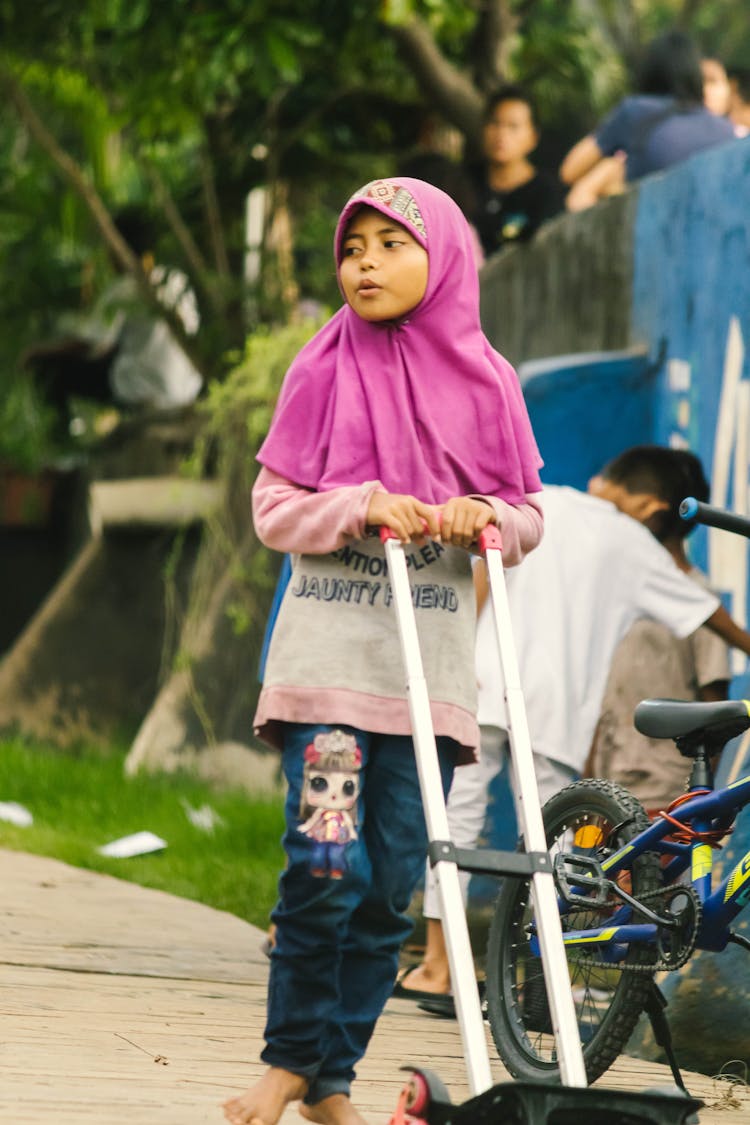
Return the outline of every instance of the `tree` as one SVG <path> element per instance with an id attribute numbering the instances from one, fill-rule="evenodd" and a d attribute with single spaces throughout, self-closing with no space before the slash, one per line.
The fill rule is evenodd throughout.
<path id="1" fill-rule="evenodd" d="M 134 255 L 119 237 L 112 217 L 123 203 L 140 202 L 160 219 L 162 252 L 186 269 L 199 296 L 205 322 L 198 345 L 205 373 L 216 374 L 227 346 L 239 347 L 249 326 L 243 280 L 245 202 L 250 189 L 263 185 L 268 195 L 266 234 L 274 230 L 276 214 L 292 180 L 296 198 L 315 199 L 323 183 L 355 182 L 374 167 L 373 154 L 390 149 L 394 138 L 387 117 L 397 118 L 392 93 L 398 85 L 388 74 L 399 70 L 393 50 L 369 51 L 364 62 L 352 67 L 354 31 L 366 7 L 361 1 L 334 13 L 326 3 L 296 4 L 290 14 L 278 14 L 276 5 L 225 0 L 221 5 L 187 5 L 184 0 L 84 3 L 73 11 L 58 0 L 43 0 L 29 11 L 7 2 L 2 9 L 3 52 L 0 58 L 0 79 L 19 120 L 5 135 L 10 152 L 6 192 L 11 196 L 29 162 L 40 163 L 31 145 L 39 145 L 66 188 L 65 207 L 75 214 L 75 234 L 80 258 L 101 239 L 124 268 L 140 278 Z M 285 314 L 284 290 L 270 261 L 258 287 L 258 314 L 265 319 Z M 55 207 L 48 214 L 62 241 L 61 216 Z M 17 240 L 8 249 L 22 250 Z"/>
<path id="2" fill-rule="evenodd" d="M 160 255 L 185 269 L 198 295 L 204 317 L 196 356 L 208 376 L 223 372 L 226 348 L 239 347 L 254 319 L 284 319 L 298 289 L 324 300 L 338 299 L 331 277 L 328 232 L 335 211 L 353 185 L 393 167 L 393 156 L 412 144 L 421 107 L 436 109 L 465 136 L 469 153 L 478 149 L 482 100 L 501 79 L 522 79 L 533 88 L 540 103 L 545 137 L 539 157 L 551 165 L 621 92 L 643 41 L 669 22 L 683 22 L 719 52 L 750 45 L 737 1 L 647 0 L 425 0 L 351 0 L 347 4 L 294 0 L 280 9 L 269 0 L 190 4 L 183 0 L 86 0 L 72 9 L 62 0 L 41 0 L 30 8 L 15 0 L 0 4 L 0 76 L 18 117 L 0 128 L 0 163 L 5 167 L 0 199 L 14 211 L 32 167 L 50 187 L 43 213 L 47 237 L 67 247 L 62 293 L 69 300 L 76 270 L 93 268 L 93 289 L 109 267 L 102 244 L 132 273 L 138 266 L 111 220 L 124 203 L 141 203 L 156 216 L 160 230 Z M 262 186 L 266 201 L 261 272 L 251 295 L 245 277 L 245 209 L 248 192 Z M 22 276 L 15 262 L 46 256 L 37 230 L 15 238 L 0 229 L 7 270 Z M 293 255 L 278 215 L 293 215 Z"/>
<path id="3" fill-rule="evenodd" d="M 539 157 L 550 165 L 622 92 L 642 41 L 667 24 L 680 19 L 719 52 L 732 41 L 750 48 L 738 0 L 569 0 L 384 0 L 378 7 L 369 0 L 291 0 L 281 9 L 269 0 L 83 0 L 72 8 L 62 0 L 42 0 L 22 8 L 19 0 L 0 0 L 0 79 L 10 111 L 0 118 L 0 360 L 11 375 L 23 346 L 51 331 L 61 309 L 86 305 L 108 277 L 111 251 L 131 273 L 139 271 L 135 255 L 118 234 L 115 218 L 122 206 L 136 203 L 158 222 L 157 256 L 185 270 L 199 298 L 202 322 L 194 353 L 209 383 L 227 375 L 248 334 L 260 321 L 277 325 L 287 319 L 299 292 L 329 304 L 339 299 L 330 254 L 332 221 L 351 189 L 370 178 L 390 172 L 398 156 L 413 144 L 421 111 L 435 108 L 464 135 L 469 151 L 478 150 L 482 100 L 500 79 L 522 79 L 534 90 L 541 107 L 544 141 Z M 266 201 L 258 278 L 250 287 L 246 273 L 245 203 L 252 189 L 261 189 Z"/>
<path id="4" fill-rule="evenodd" d="M 577 0 L 564 4 L 550 0 L 477 0 L 473 3 L 427 3 L 416 0 L 384 0 L 381 10 L 408 67 L 414 71 L 421 91 L 465 136 L 470 150 L 477 150 L 482 99 L 505 80 L 521 81 L 535 91 L 546 131 L 561 133 L 565 143 L 552 149 L 563 151 L 625 91 L 636 70 L 643 47 L 652 36 L 672 25 L 682 26 L 696 37 L 703 51 L 739 65 L 750 49 L 750 34 L 742 5 L 735 0 L 717 0 L 711 3 L 682 0 Z"/>

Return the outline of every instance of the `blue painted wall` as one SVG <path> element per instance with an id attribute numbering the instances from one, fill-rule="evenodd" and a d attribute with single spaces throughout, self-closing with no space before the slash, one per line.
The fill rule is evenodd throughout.
<path id="1" fill-rule="evenodd" d="M 653 355 L 662 348 L 663 356 L 653 407 L 655 441 L 692 448 L 701 458 L 712 481 L 712 502 L 747 514 L 750 473 L 750 360 L 746 343 L 750 337 L 750 139 L 746 139 L 693 159 L 670 174 L 645 180 L 641 186 L 635 223 L 633 315 L 635 334 L 646 341 Z M 691 554 L 698 565 L 705 569 L 732 613 L 745 624 L 748 618 L 748 542 L 721 532 L 700 530 L 691 541 Z M 750 687 L 745 657 L 734 653 L 735 694 L 745 694 Z"/>
<path id="2" fill-rule="evenodd" d="M 750 362 L 746 343 L 750 338 L 750 140 L 746 139 L 694 159 L 667 175 L 645 180 L 640 188 L 634 233 L 633 327 L 636 335 L 648 342 L 652 356 L 662 347 L 664 355 L 653 401 L 655 440 L 693 449 L 702 459 L 710 476 L 713 503 L 747 514 L 750 471 Z M 710 1072 L 731 1057 L 750 1061 L 750 999 L 746 953 L 732 946 L 720 956 L 703 953 L 678 974 L 669 974 L 664 984 L 678 1056 L 684 1066 Z M 706 570 L 734 617 L 748 625 L 748 541 L 719 531 L 700 529 L 691 540 L 691 552 L 697 564 Z M 726 748 L 717 780 L 720 784 L 750 772 L 750 739 L 747 735 Z M 725 874 L 750 846 L 750 810 L 744 811 L 717 866 Z M 734 651 L 732 696 L 750 695 L 747 658 Z M 658 1054 L 648 1031 L 641 1030 L 640 1050 L 652 1057 Z M 750 919 L 742 916 L 736 930 L 750 937 Z"/>
<path id="3" fill-rule="evenodd" d="M 610 459 L 631 445 L 653 440 L 655 391 L 658 369 L 643 347 L 629 351 L 566 356 L 547 362 L 533 362 L 519 366 L 519 373 L 535 434 L 544 462 L 541 476 L 545 484 L 567 484 L 584 490 L 590 478 Z"/>
<path id="4" fill-rule="evenodd" d="M 750 514 L 750 193 L 750 137 L 700 155 L 665 174 L 646 178 L 639 186 L 633 233 L 633 278 L 631 338 L 641 343 L 628 351 L 552 358 L 520 365 L 519 372 L 545 465 L 542 475 L 546 483 L 566 483 L 582 488 L 599 466 L 631 444 L 650 441 L 693 449 L 702 459 L 712 483 L 712 502 Z M 719 532 L 699 529 L 689 542 L 692 559 L 705 571 L 735 617 L 746 624 L 750 597 L 747 541 Z M 735 694 L 750 692 L 747 659 L 734 655 Z"/>

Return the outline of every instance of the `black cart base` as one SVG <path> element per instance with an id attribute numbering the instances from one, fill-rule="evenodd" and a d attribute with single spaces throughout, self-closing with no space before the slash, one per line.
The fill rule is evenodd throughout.
<path id="1" fill-rule="evenodd" d="M 428 1070 L 414 1070 L 389 1125 L 690 1125 L 698 1122 L 697 1111 L 704 1103 L 677 1090 L 632 1092 L 592 1087 L 567 1087 L 538 1083 L 510 1082 L 499 1084 L 460 1105 L 451 1104 L 442 1082 Z"/>

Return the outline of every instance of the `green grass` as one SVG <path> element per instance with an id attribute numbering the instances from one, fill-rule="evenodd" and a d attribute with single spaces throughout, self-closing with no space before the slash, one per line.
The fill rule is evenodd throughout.
<path id="1" fill-rule="evenodd" d="M 51 857 L 79 867 L 102 872 L 229 911 L 265 930 L 284 858 L 280 842 L 283 829 L 282 799 L 255 799 L 242 791 L 220 791 L 184 775 L 124 777 L 122 752 L 103 755 L 84 750 L 74 754 L 55 751 L 17 739 L 0 740 L 0 802 L 15 801 L 28 808 L 34 818 L 33 826 L 21 828 L 0 820 L 0 846 Z M 156 854 L 117 860 L 99 855 L 97 849 L 110 841 L 141 830 L 150 830 L 167 842 L 167 848 Z M 192 826 L 181 802 L 185 800 L 195 809 L 208 803 L 223 821 L 210 833 Z"/>

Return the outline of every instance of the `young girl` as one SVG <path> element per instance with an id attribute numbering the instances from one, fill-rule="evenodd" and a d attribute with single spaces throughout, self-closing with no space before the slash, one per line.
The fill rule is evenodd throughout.
<path id="1" fill-rule="evenodd" d="M 418 180 L 403 178 L 366 184 L 345 205 L 335 233 L 335 260 L 345 304 L 302 351 L 287 374 L 270 431 L 258 457 L 262 467 L 252 494 L 256 533 L 269 548 L 294 554 L 293 571 L 272 637 L 256 719 L 256 732 L 281 748 L 287 786 L 285 847 L 287 860 L 273 917 L 276 929 L 269 984 L 264 1076 L 243 1095 L 225 1103 L 225 1116 L 235 1125 L 275 1125 L 288 1102 L 304 1099 L 299 1111 L 309 1120 L 336 1125 L 362 1125 L 363 1119 L 349 1101 L 350 1084 L 396 978 L 400 946 L 412 927 L 405 911 L 424 867 L 426 838 L 395 617 L 382 545 L 371 530 L 387 525 L 406 545 L 444 787 L 447 792 L 455 763 L 473 760 L 478 742 L 473 656 L 475 610 L 468 547 L 490 521 L 502 527 L 505 564 L 516 564 L 541 538 L 539 458 L 515 372 L 487 342 L 479 325 L 478 281 L 470 229 L 458 206 L 442 191 Z"/>

